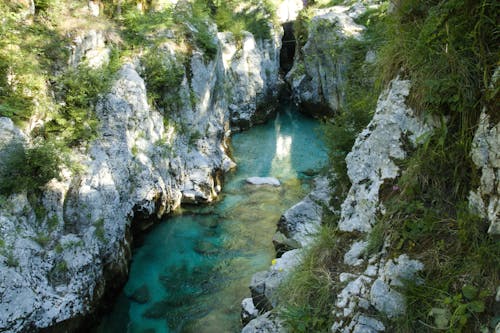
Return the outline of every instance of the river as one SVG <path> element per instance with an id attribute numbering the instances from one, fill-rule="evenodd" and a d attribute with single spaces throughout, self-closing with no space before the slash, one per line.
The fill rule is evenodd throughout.
<path id="1" fill-rule="evenodd" d="M 300 114 L 293 105 L 285 104 L 280 109 L 275 119 L 232 137 L 233 158 L 238 165 L 236 170 L 228 174 L 219 200 L 212 205 L 182 208 L 173 216 L 169 217 L 150 230 L 134 251 L 128 282 L 109 315 L 104 317 L 96 333 L 150 333 L 185 332 L 208 333 L 238 332 L 241 328 L 239 317 L 241 300 L 250 295 L 248 287 L 252 275 L 256 272 L 267 269 L 275 255 L 272 240 L 280 215 L 309 192 L 313 174 L 326 165 L 327 155 L 321 139 L 318 122 Z M 278 178 L 281 182 L 280 187 L 246 185 L 245 179 L 252 176 L 269 176 Z"/>

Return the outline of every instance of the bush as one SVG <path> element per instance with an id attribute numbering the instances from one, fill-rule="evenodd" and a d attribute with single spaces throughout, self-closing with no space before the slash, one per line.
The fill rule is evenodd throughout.
<path id="1" fill-rule="evenodd" d="M 278 291 L 279 305 L 278 310 L 280 315 L 291 332 L 329 332 L 333 321 L 332 314 L 335 304 L 335 299 L 340 287 L 336 282 L 334 277 L 343 269 L 343 254 L 344 248 L 347 244 L 345 235 L 337 230 L 337 216 L 328 213 L 323 216 L 322 225 L 314 243 L 306 249 L 299 266 L 295 268 L 285 282 L 280 286 Z"/>
<path id="2" fill-rule="evenodd" d="M 114 76 L 120 65 L 118 54 L 115 50 L 112 54 L 109 64 L 101 68 L 95 69 L 82 65 L 75 69 L 71 69 L 56 78 L 55 90 L 57 99 L 61 101 L 61 105 L 57 113 L 53 113 L 53 119 L 45 124 L 43 131 L 46 137 L 51 137 L 55 136 L 59 139 L 61 139 L 69 146 L 75 146 L 84 142 L 88 142 L 96 137 L 97 133 L 98 120 L 94 111 L 95 106 L 99 97 L 110 89 Z"/>
<path id="3" fill-rule="evenodd" d="M 50 142 L 43 142 L 29 148 L 25 148 L 21 143 L 15 142 L 3 147 L 1 151 L 2 157 L 0 164 L 0 194 L 8 195 L 26 190 L 29 192 L 37 191 L 50 180 L 59 177 L 59 173 L 63 160 L 61 154 L 61 150 L 54 144 Z"/>
<path id="4" fill-rule="evenodd" d="M 213 8 L 213 17 L 220 31 L 231 31 L 236 39 L 239 40 L 243 37 L 242 31 L 247 31 L 253 34 L 256 39 L 267 39 L 271 38 L 271 28 L 269 24 L 275 20 L 276 9 L 271 1 L 253 1 L 243 2 L 234 0 L 225 2 L 217 1 L 213 1 L 210 7 Z"/>
<path id="5" fill-rule="evenodd" d="M 160 49 L 153 48 L 143 57 L 142 62 L 144 66 L 144 77 L 148 93 L 150 98 L 154 104 L 164 111 L 164 116 L 168 115 L 169 111 L 172 112 L 177 110 L 180 104 L 179 90 L 184 78 L 185 72 L 185 68 L 177 63 L 175 59 L 168 58 Z"/>

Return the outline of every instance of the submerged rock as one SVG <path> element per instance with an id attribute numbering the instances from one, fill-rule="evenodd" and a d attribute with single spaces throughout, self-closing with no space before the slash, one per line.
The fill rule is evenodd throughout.
<path id="1" fill-rule="evenodd" d="M 153 304 L 143 313 L 143 317 L 153 319 L 165 318 L 167 317 L 169 312 L 172 305 L 170 302 L 164 301 L 160 301 Z"/>
<path id="2" fill-rule="evenodd" d="M 205 255 L 213 255 L 219 252 L 219 250 L 217 246 L 212 243 L 208 241 L 203 241 L 201 240 L 197 242 L 194 248 L 194 251 L 200 254 Z"/>
<path id="3" fill-rule="evenodd" d="M 250 177 L 246 179 L 246 181 L 247 183 L 253 185 L 271 185 L 277 187 L 279 187 L 281 184 L 279 180 L 273 177 Z"/>
<path id="4" fill-rule="evenodd" d="M 143 284 L 143 285 L 135 290 L 129 297 L 132 301 L 142 304 L 149 302 L 150 299 L 150 295 L 149 290 L 146 284 Z"/>

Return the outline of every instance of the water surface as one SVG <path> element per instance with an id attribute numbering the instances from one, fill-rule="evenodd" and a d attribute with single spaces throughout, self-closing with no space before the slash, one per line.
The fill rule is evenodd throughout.
<path id="1" fill-rule="evenodd" d="M 111 314 L 104 318 L 96 332 L 136 332 L 147 333 L 187 332 L 206 333 L 237 332 L 241 329 L 239 319 L 241 299 L 249 296 L 248 287 L 251 277 L 255 272 L 267 269 L 275 255 L 272 240 L 280 215 L 304 196 L 310 189 L 310 175 L 324 166 L 327 156 L 321 140 L 317 122 L 298 113 L 293 106 L 284 105 L 274 120 L 245 132 L 234 135 L 232 140 L 233 156 L 238 166 L 237 170 L 227 175 L 221 199 L 213 205 L 184 209 L 156 226 L 146 236 L 143 243 L 134 252 L 129 279 Z M 245 179 L 252 176 L 269 176 L 278 178 L 283 183 L 281 187 L 245 185 Z"/>

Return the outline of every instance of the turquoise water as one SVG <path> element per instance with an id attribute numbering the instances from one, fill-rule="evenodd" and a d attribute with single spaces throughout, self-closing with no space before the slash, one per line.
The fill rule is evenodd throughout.
<path id="1" fill-rule="evenodd" d="M 318 123 L 298 113 L 293 106 L 287 105 L 282 107 L 275 120 L 232 137 L 233 156 L 238 166 L 234 172 L 228 174 L 220 200 L 213 205 L 183 209 L 156 226 L 147 234 L 140 247 L 136 249 L 132 261 L 129 279 L 111 314 L 104 318 L 96 332 L 137 332 L 146 333 L 189 332 L 206 333 L 236 332 L 241 329 L 239 318 L 241 300 L 250 295 L 248 287 L 251 277 L 255 272 L 267 269 L 275 255 L 272 240 L 280 215 L 304 196 L 309 191 L 311 179 L 307 176 L 323 167 L 328 159 L 318 131 Z M 270 176 L 278 178 L 282 183 L 281 187 L 253 186 L 245 184 L 245 179 L 252 176 Z"/>

